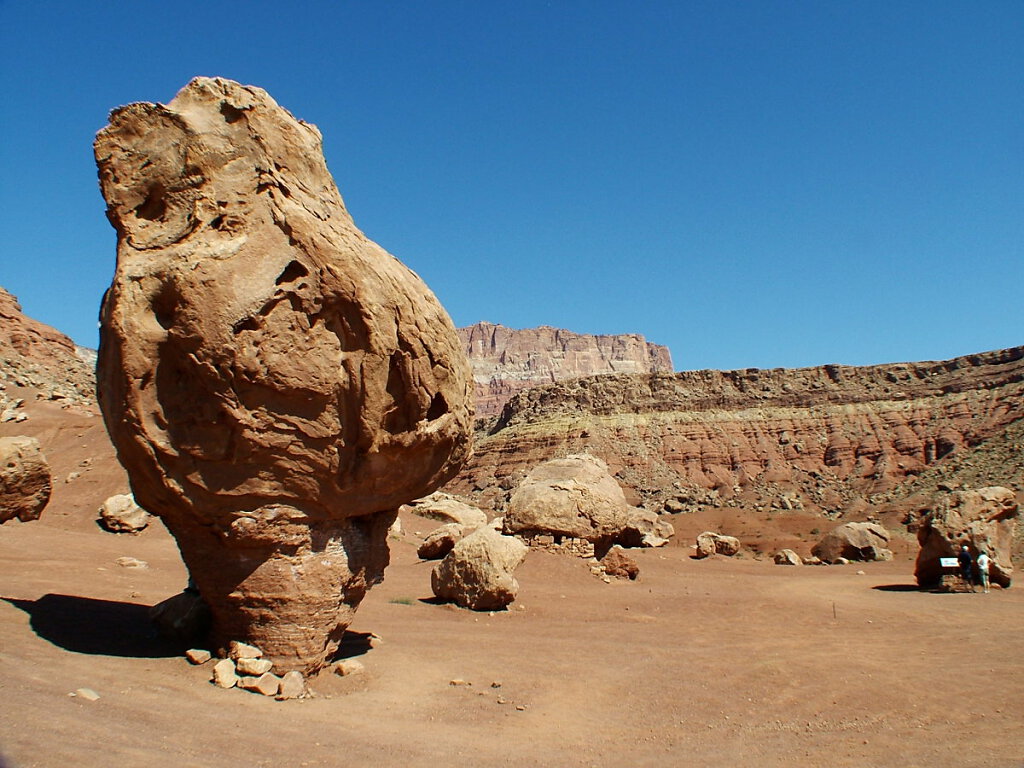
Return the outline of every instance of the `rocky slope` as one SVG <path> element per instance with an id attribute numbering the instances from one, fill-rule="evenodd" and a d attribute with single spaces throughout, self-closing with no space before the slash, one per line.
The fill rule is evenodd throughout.
<path id="1" fill-rule="evenodd" d="M 95 402 L 94 352 L 77 346 L 70 338 L 52 328 L 24 315 L 16 297 L 0 286 L 0 413 L 10 408 L 18 398 L 18 390 L 24 388 L 35 390 L 42 397 L 76 406 L 89 406 Z"/>
<path id="2" fill-rule="evenodd" d="M 580 334 L 547 326 L 518 330 L 485 322 L 457 330 L 473 369 L 477 417 L 496 416 L 511 396 L 525 389 L 561 380 L 607 373 L 648 373 L 669 372 L 674 369 L 668 348 L 647 342 L 642 335 L 596 335 Z"/>
<path id="3" fill-rule="evenodd" d="M 1024 408 L 1024 346 L 943 361 L 858 367 L 833 365 L 802 369 L 745 370 L 599 376 L 556 383 L 518 393 L 477 435 L 475 457 L 449 489 L 500 511 L 521 476 L 539 461 L 588 450 L 606 461 L 637 502 L 657 511 L 692 511 L 701 506 L 745 506 L 755 510 L 800 509 L 831 514 L 893 500 L 911 491 L 925 492 L 962 475 L 970 485 L 1002 485 L 1024 490 L 1021 460 L 1010 444 L 1019 445 Z"/>

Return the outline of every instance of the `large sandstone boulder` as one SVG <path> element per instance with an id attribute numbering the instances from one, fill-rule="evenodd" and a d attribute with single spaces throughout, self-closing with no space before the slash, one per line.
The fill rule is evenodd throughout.
<path id="1" fill-rule="evenodd" d="M 415 500 L 403 506 L 403 511 L 407 511 L 420 516 L 447 524 L 458 524 L 468 531 L 487 525 L 487 516 L 483 511 L 448 494 L 441 492 L 435 492 L 423 498 Z"/>
<path id="2" fill-rule="evenodd" d="M 279 107 L 265 91 L 221 79 L 196 78 L 167 105 L 138 103 L 115 109 L 94 144 L 108 217 L 118 233 L 117 271 L 102 305 L 97 387 L 105 421 L 139 505 L 165 520 L 213 617 L 212 643 L 244 638 L 260 646 L 280 671 L 315 671 L 333 654 L 355 608 L 388 563 L 387 532 L 400 505 L 432 492 L 457 472 L 470 450 L 472 380 L 449 316 L 419 278 L 356 228 L 324 163 L 320 131 Z"/>
<path id="3" fill-rule="evenodd" d="M 38 519 L 49 500 L 52 486 L 52 479 L 49 465 L 40 449 L 39 443 L 35 438 L 24 436 L 0 437 L 0 524 L 16 518 L 24 522 Z"/>
<path id="4" fill-rule="evenodd" d="M 148 525 L 151 517 L 147 511 L 138 506 L 131 494 L 117 494 L 106 499 L 99 509 L 99 520 L 102 527 L 109 531 L 117 533 L 135 533 L 145 529 Z"/>
<path id="5" fill-rule="evenodd" d="M 671 533 L 671 526 L 666 523 L 659 524 L 658 516 L 652 512 L 629 505 L 621 488 L 603 461 L 589 454 L 578 454 L 548 461 L 535 467 L 512 494 L 504 519 L 504 532 L 525 537 L 550 536 L 592 541 L 599 558 L 615 543 L 629 547 L 662 545 Z"/>
<path id="6" fill-rule="evenodd" d="M 825 562 L 834 563 L 841 558 L 851 561 L 883 561 L 892 559 L 892 552 L 887 547 L 890 537 L 886 529 L 877 523 L 861 522 L 851 522 L 839 526 L 828 533 L 812 548 L 812 554 Z"/>
<path id="7" fill-rule="evenodd" d="M 915 567 L 915 577 L 920 586 L 928 588 L 938 586 L 943 572 L 940 562 L 941 557 L 955 557 L 962 544 L 967 543 L 973 559 L 984 549 L 990 558 L 990 582 L 1006 588 L 1011 585 L 1013 569 L 1011 551 L 1019 511 L 1014 492 L 1004 487 L 988 487 L 975 490 L 957 491 L 946 495 L 925 515 L 917 532 L 920 549 Z"/>
<path id="8" fill-rule="evenodd" d="M 485 526 L 457 543 L 448 555 L 433 568 L 431 579 L 432 591 L 437 598 L 475 610 L 495 610 L 503 608 L 514 600 L 518 592 L 518 583 L 512 574 L 525 558 L 527 551 L 527 546 L 514 537 L 505 536 Z"/>

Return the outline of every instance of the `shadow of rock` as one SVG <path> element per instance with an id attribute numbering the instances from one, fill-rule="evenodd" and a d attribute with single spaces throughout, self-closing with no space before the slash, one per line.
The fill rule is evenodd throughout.
<path id="1" fill-rule="evenodd" d="M 926 592 L 930 590 L 923 589 L 915 584 L 889 584 L 885 585 L 877 585 L 872 587 L 873 590 L 896 592 Z"/>
<path id="2" fill-rule="evenodd" d="M 29 614 L 31 627 L 38 636 L 64 649 L 82 654 L 145 658 L 162 658 L 180 655 L 184 649 L 180 644 L 169 641 L 158 634 L 148 616 L 149 606 L 144 605 L 59 594 L 47 594 L 36 600 L 4 598 L 7 602 Z"/>
<path id="3" fill-rule="evenodd" d="M 372 640 L 374 636 L 372 633 L 366 633 L 350 631 L 346 630 L 339 645 L 338 650 L 331 660 L 332 662 L 363 655 L 372 649 Z"/>

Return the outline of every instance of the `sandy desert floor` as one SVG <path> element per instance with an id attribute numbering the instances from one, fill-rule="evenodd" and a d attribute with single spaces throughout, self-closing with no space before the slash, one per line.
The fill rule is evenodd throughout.
<path id="1" fill-rule="evenodd" d="M 40 521 L 0 528 L 0 751 L 7 766 L 333 766 L 337 765 L 596 766 L 925 766 L 1024 766 L 1024 587 L 981 593 L 932 594 L 912 589 L 913 549 L 908 541 L 894 562 L 832 567 L 782 567 L 755 558 L 691 560 L 689 544 L 709 523 L 752 540 L 785 539 L 785 525 L 743 518 L 676 516 L 677 541 L 663 549 L 634 552 L 642 571 L 638 582 L 603 583 L 579 560 L 533 551 L 519 570 L 520 598 L 505 612 L 482 614 L 430 603 L 429 568 L 414 554 L 419 538 L 437 524 L 406 515 L 403 538 L 392 540 L 392 566 L 360 607 L 342 650 L 365 664 L 365 673 L 344 678 L 324 674 L 311 682 L 316 698 L 284 702 L 211 685 L 209 665 L 196 667 L 151 636 L 145 609 L 182 589 L 186 575 L 173 541 L 158 522 L 138 536 L 104 533 L 94 524 L 94 495 L 115 491 L 124 478 L 94 456 L 106 450 L 99 419 L 76 419 L 42 409 L 27 424 L 46 441 L 57 481 L 53 500 Z M 144 560 L 148 568 L 123 568 L 114 562 L 123 555 Z M 95 702 L 68 694 L 84 686 L 100 694 Z"/>

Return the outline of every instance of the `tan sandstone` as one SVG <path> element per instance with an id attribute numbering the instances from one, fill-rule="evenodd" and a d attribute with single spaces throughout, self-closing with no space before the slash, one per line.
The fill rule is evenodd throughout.
<path id="1" fill-rule="evenodd" d="M 24 436 L 0 437 L 0 524 L 15 519 L 26 522 L 38 519 L 50 498 L 52 483 L 50 467 L 35 438 Z"/>
<path id="2" fill-rule="evenodd" d="M 221 649 L 231 638 L 247 638 L 261 647 L 278 669 L 314 672 L 330 659 L 367 588 L 380 580 L 388 560 L 387 533 L 399 505 L 432 492 L 457 472 L 469 452 L 472 417 L 470 373 L 453 324 L 423 281 L 356 228 L 324 163 L 319 130 L 281 109 L 265 91 L 222 79 L 196 78 L 167 105 L 138 103 L 115 109 L 94 144 L 107 214 L 118 235 L 116 273 L 102 307 L 98 369 L 100 403 L 109 432 L 140 506 L 163 518 L 213 616 L 212 643 Z"/>

